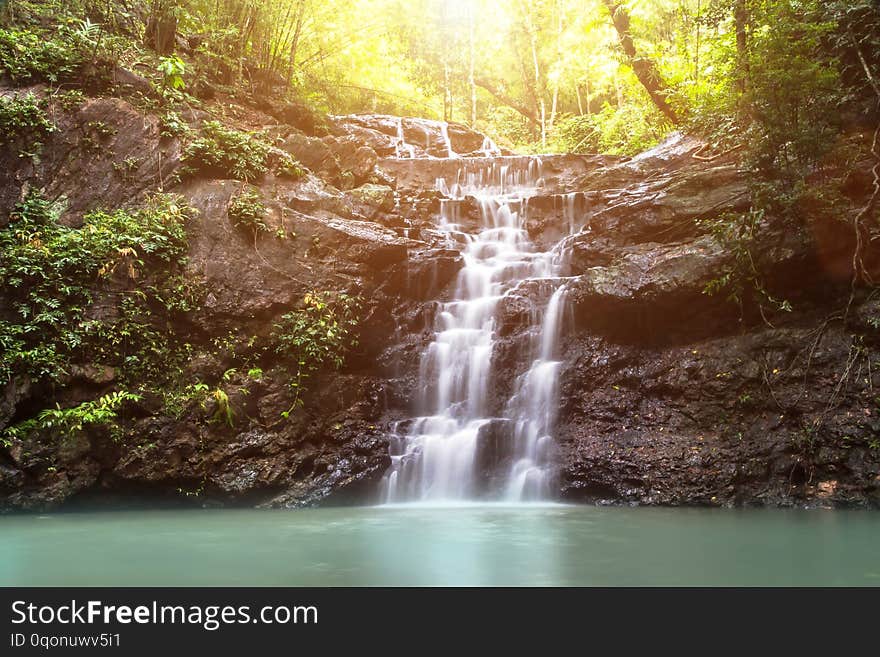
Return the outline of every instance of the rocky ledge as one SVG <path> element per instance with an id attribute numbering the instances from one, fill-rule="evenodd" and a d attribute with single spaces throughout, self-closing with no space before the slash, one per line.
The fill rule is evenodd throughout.
<path id="1" fill-rule="evenodd" d="M 538 242 L 558 241 L 566 202 L 585 218 L 584 228 L 567 242 L 571 265 L 566 277 L 573 309 L 565 330 L 558 435 L 561 495 L 571 501 L 652 504 L 880 506 L 879 305 L 867 289 L 850 294 L 851 228 L 844 222 L 805 224 L 794 230 L 767 216 L 757 259 L 777 298 L 789 300 L 792 311 L 763 318 L 705 290 L 732 258 L 702 221 L 748 208 L 748 186 L 731 157 L 701 158 L 699 142 L 680 136 L 637 158 L 562 156 L 545 158 L 545 184 L 529 202 L 529 231 Z M 474 154 L 484 147 L 482 135 L 451 125 L 444 135 L 438 123 L 372 116 L 334 118 L 328 135 L 278 122 L 278 112 L 259 117 L 281 146 L 310 169 L 297 181 L 267 176 L 255 182 L 267 204 L 269 230 L 256 238 L 233 228 L 227 215 L 231 198 L 244 184 L 234 180 L 196 178 L 175 187 L 199 213 L 190 226 L 187 274 L 208 289 L 204 304 L 186 317 L 195 350 L 185 375 L 202 381 L 219 382 L 232 363 L 208 348 L 220 338 L 262 336 L 312 288 L 357 292 L 365 301 L 356 348 L 341 371 L 326 371 L 310 384 L 303 408 L 284 422 L 278 420 L 290 404 L 289 380 L 270 368 L 258 382 L 233 372 L 224 383 L 237 418 L 231 427 L 206 421 L 215 409 L 194 404 L 170 412 L 159 398 L 144 398 L 130 409 L 133 441 L 119 442 L 99 428 L 64 441 L 40 434 L 0 450 L 0 509 L 31 508 L 137 499 L 172 503 L 281 506 L 370 501 L 387 463 L 389 424 L 410 415 L 419 354 L 429 340 L 433 300 L 449 297 L 461 256 L 433 228 L 442 198 L 434 180 L 462 167 L 461 158 L 442 159 L 450 142 L 455 153 Z M 135 205 L 143 194 L 169 184 L 180 164 L 181 145 L 122 99 L 93 99 L 61 122 L 38 161 L 4 154 L 0 163 L 3 218 L 30 186 L 69 196 L 68 213 L 61 219 L 73 225 L 90 208 Z M 71 405 L 114 389 L 114 372 L 85 362 L 59 390 L 14 379 L 0 397 L 0 429 L 49 404 Z M 540 286 L 523 286 L 504 303 L 494 371 L 517 367 L 515 347 Z M 116 129 L 101 149 L 86 150 L 78 136 L 97 120 Z M 134 155 L 143 168 L 133 183 L 118 173 Z M 415 158 L 394 158 L 400 128 Z M 505 377 L 497 377 L 496 404 L 506 398 Z M 853 191 L 854 206 L 867 191 Z"/>

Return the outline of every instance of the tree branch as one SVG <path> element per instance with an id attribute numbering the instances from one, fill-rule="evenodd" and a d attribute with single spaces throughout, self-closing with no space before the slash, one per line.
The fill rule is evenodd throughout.
<path id="1" fill-rule="evenodd" d="M 675 125 L 680 124 L 680 119 L 665 98 L 667 87 L 655 65 L 651 60 L 639 56 L 634 44 L 631 32 L 629 15 L 621 3 L 614 0 L 602 0 L 611 15 L 612 22 L 618 34 L 618 41 L 636 76 L 646 90 L 654 104 L 669 121 Z"/>
<path id="2" fill-rule="evenodd" d="M 539 120 L 534 112 L 508 95 L 502 90 L 492 81 L 484 78 L 475 78 L 474 83 L 485 90 L 498 100 L 507 106 L 515 110 L 530 121 L 534 125 L 539 125 Z"/>

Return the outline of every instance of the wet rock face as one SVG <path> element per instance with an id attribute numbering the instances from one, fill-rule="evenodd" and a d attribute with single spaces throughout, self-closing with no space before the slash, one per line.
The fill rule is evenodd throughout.
<path id="1" fill-rule="evenodd" d="M 838 312 L 847 301 L 847 224 L 784 229 L 767 218 L 765 248 L 754 257 L 777 285 L 772 294 L 792 301 L 794 312 L 773 317 L 774 328 L 704 289 L 731 260 L 698 220 L 747 209 L 749 193 L 733 161 L 694 159 L 701 144 L 681 136 L 639 157 L 553 156 L 542 158 L 541 184 L 525 207 L 527 232 L 542 247 L 557 243 L 575 215 L 579 231 L 566 241 L 569 312 L 565 314 L 558 427 L 559 486 L 565 500 L 653 504 L 880 506 L 880 476 L 877 300 L 857 295 L 844 321 Z M 297 182 L 267 177 L 255 182 L 267 208 L 267 231 L 256 234 L 234 227 L 228 216 L 229 201 L 244 187 L 239 181 L 196 179 L 176 188 L 199 212 L 189 227 L 188 276 L 206 287 L 204 304 L 186 320 L 195 352 L 184 375 L 214 385 L 233 364 L 210 348 L 212 341 L 230 336 L 261 337 L 310 290 L 336 290 L 360 295 L 364 302 L 357 344 L 343 369 L 322 371 L 311 383 L 302 410 L 281 421 L 292 402 L 288 371 L 270 364 L 259 382 L 238 373 L 224 385 L 238 414 L 232 427 L 211 420 L 216 407 L 194 403 L 173 414 L 157 394 L 132 407 L 135 442 L 118 443 L 103 429 L 90 430 L 70 442 L 42 434 L 0 453 L 0 508 L 49 508 L 77 502 L 145 498 L 172 503 L 283 506 L 371 501 L 387 464 L 390 423 L 411 417 L 421 353 L 432 339 L 437 300 L 452 299 L 462 265 L 461 246 L 436 229 L 443 196 L 436 190 L 437 177 L 450 180 L 463 168 L 461 158 L 449 159 L 440 123 L 366 115 L 333 119 L 328 136 L 277 125 L 284 147 L 311 171 Z M 179 143 L 159 136 L 158 121 L 118 99 L 91 99 L 71 114 L 58 113 L 60 130 L 48 137 L 39 163 L 5 152 L 0 170 L 0 222 L 28 186 L 45 186 L 50 195 L 67 194 L 72 226 L 90 208 L 126 206 L 171 178 L 179 162 Z M 503 299 L 496 319 L 497 341 L 488 404 L 500 413 L 526 357 L 532 315 L 556 286 L 528 279 Z M 71 405 L 113 390 L 115 374 L 97 364 L 83 363 L 60 393 L 19 380 L 0 391 L 0 429 L 45 407 L 47 399 Z M 488 423 L 480 437 L 479 468 L 487 485 L 510 467 L 496 458 L 511 429 L 502 421 Z M 451 123 L 446 130 L 455 153 L 471 153 L 483 146 L 483 136 Z M 489 166 L 529 166 L 530 158 L 473 158 L 464 164 L 475 174 Z M 467 196 L 459 201 L 462 226 L 476 224 L 482 212 L 478 200 Z M 112 127 L 91 150 L 81 134 L 98 121 Z M 134 179 L 122 178 L 117 165 L 130 157 L 141 163 Z M 397 158 L 399 127 L 416 158 Z"/>
<path id="2" fill-rule="evenodd" d="M 246 186 L 241 181 L 197 178 L 169 190 L 167 184 L 179 163 L 180 144 L 160 136 L 156 117 L 145 117 L 122 99 L 91 99 L 69 116 L 59 112 L 59 131 L 48 139 L 40 162 L 4 155 L 3 220 L 26 186 L 45 186 L 54 195 L 65 193 L 70 201 L 64 220 L 76 226 L 85 210 L 137 204 L 144 192 L 154 191 L 166 181 L 166 190 L 181 193 L 197 213 L 187 226 L 189 251 L 185 274 L 205 290 L 202 306 L 187 317 L 185 330 L 194 358 L 184 369 L 186 380 L 221 386 L 227 393 L 236 418 L 231 428 L 214 419 L 217 409 L 211 399 L 187 403 L 173 412 L 159 395 L 149 395 L 125 411 L 133 421 L 125 441 L 120 443 L 104 428 L 90 428 L 72 440 L 38 432 L 12 449 L 0 448 L 0 508 L 51 508 L 80 501 L 130 504 L 134 498 L 174 504 L 218 504 L 293 506 L 335 500 L 367 500 L 375 481 L 387 467 L 386 402 L 395 372 L 388 372 L 380 358 L 395 332 L 398 317 L 415 317 L 423 296 L 446 284 L 457 268 L 456 255 L 442 253 L 426 243 L 416 243 L 384 224 L 394 224 L 395 193 L 375 169 L 376 156 L 365 144 L 311 138 L 286 143 L 290 150 L 313 154 L 311 170 L 338 168 L 341 162 L 362 179 L 349 195 L 312 173 L 295 182 L 270 175 L 253 182 L 268 212 L 264 219 L 268 231 L 254 231 L 236 227 L 227 214 L 232 198 Z M 310 382 L 303 407 L 286 420 L 281 415 L 292 407 L 291 375 L 281 364 L 264 363 L 265 374 L 258 382 L 239 372 L 230 380 L 220 379 L 235 364 L 212 347 L 217 340 L 265 339 L 280 316 L 297 307 L 308 290 L 329 290 L 359 295 L 363 300 L 358 346 L 348 356 L 346 370 L 329 369 Z M 65 408 L 114 390 L 115 374 L 99 363 L 84 363 L 73 368 L 65 387 L 33 386 L 28 380 L 15 381 L 4 388 L 0 398 L 0 429 L 58 402 Z M 137 180 L 124 180 L 113 166 L 126 158 L 138 158 Z M 94 154 L 81 136 L 93 121 L 103 125 Z M 83 177 L 97 184 L 81 185 Z"/>
<path id="3" fill-rule="evenodd" d="M 250 504 L 296 506 L 312 503 L 337 494 L 349 493 L 349 488 L 358 488 L 363 480 L 372 478 L 387 465 L 387 457 L 383 452 L 384 440 L 377 426 L 364 419 L 377 413 L 376 381 L 361 376 L 343 375 L 322 383 L 307 400 L 312 408 L 321 408 L 321 413 L 304 413 L 289 422 L 280 422 L 279 417 L 289 400 L 282 385 L 271 384 L 262 391 L 256 412 L 261 425 L 245 430 L 220 427 L 209 432 L 180 432 L 174 424 L 154 426 L 152 417 L 145 419 L 144 433 L 165 445 L 165 454 L 159 456 L 152 450 L 133 451 L 123 456 L 106 476 L 122 485 L 134 487 L 165 483 L 170 478 L 188 482 L 201 481 L 207 496 L 229 500 L 242 499 Z"/>
<path id="4" fill-rule="evenodd" d="M 346 135 L 374 150 L 379 157 L 442 158 L 461 156 L 481 155 L 485 140 L 485 136 L 457 123 L 446 123 L 439 121 L 382 115 L 348 115 L 332 117 L 333 126 L 337 135 Z"/>
<path id="5" fill-rule="evenodd" d="M 237 181 L 198 180 L 184 187 L 183 192 L 200 216 L 191 228 L 189 267 L 191 275 L 202 280 L 209 291 L 199 323 L 210 331 L 217 321 L 271 316 L 275 310 L 294 306 L 306 289 L 342 288 L 354 292 L 363 287 L 375 286 L 382 278 L 379 272 L 407 259 L 407 242 L 392 231 L 372 222 L 340 216 L 324 207 L 345 211 L 344 198 L 314 188 L 309 180 L 298 182 L 275 181 L 277 201 L 268 201 L 267 231 L 258 234 L 233 226 L 227 212 L 231 199 L 243 186 Z M 298 206 L 309 212 L 293 210 Z"/>
<path id="6" fill-rule="evenodd" d="M 837 263 L 853 251 L 843 235 L 827 226 L 783 227 L 771 218 L 762 227 L 762 249 L 752 256 L 779 298 L 790 299 L 795 311 L 773 317 L 775 329 L 756 316 L 744 317 L 721 295 L 706 295 L 706 286 L 730 265 L 731 254 L 720 248 L 697 220 L 744 209 L 744 183 L 730 162 L 695 163 L 689 156 L 697 146 L 680 137 L 644 156 L 589 173 L 581 182 L 590 209 L 584 230 L 570 241 L 573 316 L 566 342 L 557 440 L 560 450 L 562 495 L 568 500 L 644 504 L 876 506 L 880 503 L 880 451 L 874 438 L 878 414 L 873 391 L 878 381 L 865 365 L 880 352 L 877 331 L 866 331 L 861 318 L 876 311 L 857 294 L 856 309 L 843 323 L 835 311 L 846 305 L 847 291 Z M 863 376 L 851 376 L 857 361 L 862 363 Z"/>
<path id="7" fill-rule="evenodd" d="M 80 106 L 67 111 L 50 96 L 48 108 L 59 130 L 42 138 L 43 145 L 39 157 L 19 157 L 20 148 L 31 148 L 31 144 L 18 144 L 4 149 L 0 155 L 0 225 L 4 225 L 14 205 L 24 198 L 28 189 L 43 188 L 48 198 L 64 198 L 66 202 L 64 221 L 74 224 L 81 220 L 82 214 L 99 208 L 118 207 L 138 198 L 143 192 L 155 188 L 168 179 L 179 164 L 180 146 L 176 140 L 162 137 L 158 118 L 145 115 L 125 101 L 117 98 L 89 98 Z M 24 89 L 0 89 L 1 93 L 24 95 L 31 92 L 40 97 L 49 96 L 43 86 Z"/>
<path id="8" fill-rule="evenodd" d="M 854 338 L 843 326 L 825 332 L 818 343 L 810 321 L 795 328 L 762 330 L 660 349 L 615 345 L 599 338 L 577 338 L 570 342 L 562 395 L 563 420 L 557 437 L 562 455 L 562 494 L 569 500 L 644 504 L 752 506 L 801 505 L 874 506 L 880 505 L 880 456 L 869 439 L 878 427 L 869 389 L 855 385 L 836 399 L 833 413 L 826 411 Z M 811 360 L 800 348 L 806 344 L 817 344 Z"/>

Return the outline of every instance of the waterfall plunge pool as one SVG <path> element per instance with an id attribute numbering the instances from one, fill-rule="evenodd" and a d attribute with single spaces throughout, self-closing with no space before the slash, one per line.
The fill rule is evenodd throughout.
<path id="1" fill-rule="evenodd" d="M 431 586 L 738 585 L 880 585 L 880 513 L 867 511 L 674 509 L 541 505 L 461 505 L 445 508 L 414 505 L 288 510 L 111 511 L 0 517 L 0 585 L 183 586 L 227 585 L 240 586 Z"/>

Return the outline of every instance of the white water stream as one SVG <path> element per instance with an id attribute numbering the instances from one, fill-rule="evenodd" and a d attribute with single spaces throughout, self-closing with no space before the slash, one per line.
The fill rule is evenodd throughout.
<path id="1" fill-rule="evenodd" d="M 499 158 L 493 161 L 461 159 L 453 180 L 438 179 L 436 187 L 443 195 L 438 227 L 448 233 L 450 244 L 461 248 L 464 261 L 452 299 L 439 304 L 435 317 L 434 338 L 422 355 L 416 399 L 419 416 L 394 425 L 391 440 L 391 466 L 381 482 L 383 503 L 455 501 L 489 499 L 513 502 L 552 499 L 555 491 L 555 466 L 553 433 L 558 401 L 557 386 L 560 367 L 558 348 L 566 306 L 565 278 L 560 278 L 565 259 L 564 239 L 549 251 L 539 251 L 525 230 L 529 198 L 538 194 L 543 183 L 540 158 Z M 508 295 L 521 295 L 523 285 L 537 285 L 544 293 L 540 300 L 531 299 L 532 309 L 527 344 L 517 360 L 529 364 L 515 379 L 506 404 L 492 398 L 498 372 L 493 372 L 493 354 L 499 338 L 496 329 L 499 306 Z M 473 197 L 480 206 L 480 221 L 476 232 L 466 232 L 461 217 L 465 197 Z M 569 233 L 581 227 L 575 219 L 573 196 L 563 198 L 565 223 Z"/>

